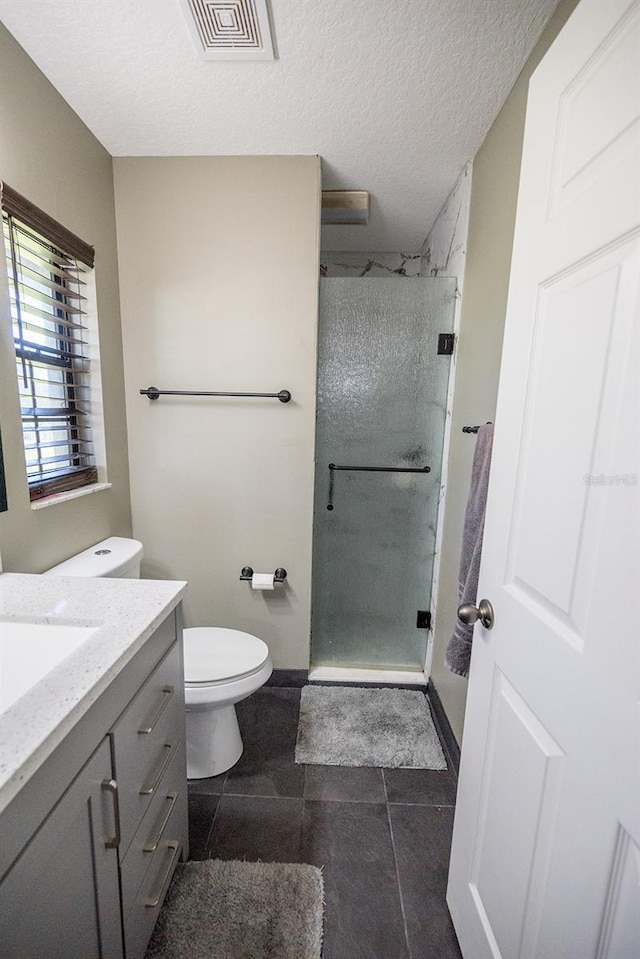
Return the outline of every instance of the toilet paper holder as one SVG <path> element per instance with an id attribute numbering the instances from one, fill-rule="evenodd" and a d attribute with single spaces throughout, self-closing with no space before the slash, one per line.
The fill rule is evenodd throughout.
<path id="1" fill-rule="evenodd" d="M 251 582 L 254 572 L 253 568 L 246 566 L 241 569 L 240 581 L 247 581 Z M 285 568 L 280 567 L 275 570 L 274 577 L 274 582 L 282 584 L 287 576 L 287 572 Z"/>

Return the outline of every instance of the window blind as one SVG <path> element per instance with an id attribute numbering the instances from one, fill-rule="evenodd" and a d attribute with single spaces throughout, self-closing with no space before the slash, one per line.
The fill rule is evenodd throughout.
<path id="1" fill-rule="evenodd" d="M 2 200 L 4 236 L 28 484 L 31 500 L 84 486 L 97 480 L 91 432 L 90 356 L 86 335 L 85 313 L 87 258 L 93 260 L 93 249 L 16 194 L 3 185 Z M 78 244 L 82 244 L 91 253 L 89 258 Z"/>

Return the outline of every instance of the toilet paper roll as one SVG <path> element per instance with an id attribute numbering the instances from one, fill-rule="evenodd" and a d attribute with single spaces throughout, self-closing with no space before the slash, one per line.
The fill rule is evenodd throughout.
<path id="1" fill-rule="evenodd" d="M 257 590 L 274 590 L 274 573 L 254 573 L 251 581 L 252 589 Z"/>

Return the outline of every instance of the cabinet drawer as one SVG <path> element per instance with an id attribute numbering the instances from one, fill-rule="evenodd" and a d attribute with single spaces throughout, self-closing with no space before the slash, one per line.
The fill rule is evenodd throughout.
<path id="1" fill-rule="evenodd" d="M 181 854 L 181 846 L 178 838 L 172 838 L 173 832 L 165 832 L 165 837 L 153 854 L 152 860 L 124 925 L 125 952 L 127 959 L 143 959 L 150 938 L 157 919 L 172 876 Z"/>
<path id="2" fill-rule="evenodd" d="M 114 726 L 112 732 L 114 742 L 115 772 L 119 787 L 119 801 L 121 832 L 121 855 L 124 856 L 141 821 L 159 790 L 169 766 L 180 751 L 185 735 L 184 690 L 179 644 L 175 643 L 141 688 Z"/>
<path id="3" fill-rule="evenodd" d="M 155 855 L 167 837 L 180 841 L 181 847 L 186 843 L 187 821 L 187 803 L 185 785 L 185 748 L 183 742 L 175 755 L 150 806 L 141 823 L 121 863 L 121 877 L 123 916 L 127 917 L 134 904 L 136 896 Z"/>

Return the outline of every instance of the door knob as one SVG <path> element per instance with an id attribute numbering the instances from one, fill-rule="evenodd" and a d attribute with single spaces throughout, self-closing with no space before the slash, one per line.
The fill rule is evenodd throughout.
<path id="1" fill-rule="evenodd" d="M 472 604 L 463 604 L 458 607 L 457 614 L 458 619 L 463 623 L 467 625 L 473 625 L 478 619 L 486 629 L 491 629 L 494 624 L 494 611 L 491 603 L 486 599 L 482 599 L 477 607 Z"/>

